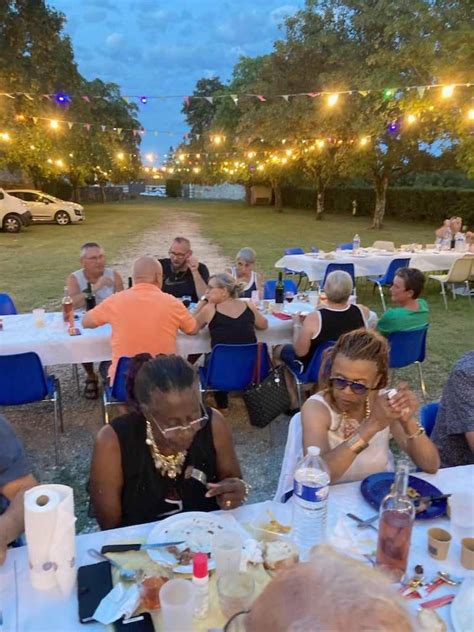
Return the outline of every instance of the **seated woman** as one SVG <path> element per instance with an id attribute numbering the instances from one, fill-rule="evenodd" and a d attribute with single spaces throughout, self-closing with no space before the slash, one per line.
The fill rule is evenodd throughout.
<path id="1" fill-rule="evenodd" d="M 251 298 L 253 291 L 259 291 L 259 298 L 263 298 L 263 274 L 255 272 L 256 256 L 256 252 L 252 248 L 246 247 L 240 250 L 236 256 L 236 265 L 226 271 L 234 277 L 241 286 L 239 293 L 239 298 Z"/>
<path id="2" fill-rule="evenodd" d="M 205 409 L 201 401 L 197 376 L 193 368 L 184 358 L 174 355 L 159 355 L 152 359 L 148 354 L 141 354 L 132 361 L 128 389 L 131 396 L 130 403 L 134 411 L 119 417 L 99 431 L 93 450 L 89 488 L 93 508 L 100 527 L 106 529 L 155 521 L 182 511 L 211 511 L 217 509 L 230 509 L 240 506 L 246 498 L 249 487 L 242 479 L 230 429 L 220 414 L 211 408 Z M 208 482 L 202 482 L 194 476 L 193 469 L 204 474 Z"/>
<path id="3" fill-rule="evenodd" d="M 384 389 L 388 382 L 388 365 L 389 351 L 387 342 L 381 335 L 363 328 L 345 334 L 339 338 L 335 346 L 328 350 L 321 372 L 320 391 L 305 402 L 301 414 L 304 452 L 310 446 L 319 446 L 323 457 L 330 471 L 331 482 L 359 480 L 373 473 L 392 469 L 389 436 L 393 436 L 399 447 L 409 455 L 416 465 L 426 472 L 435 473 L 440 465 L 438 450 L 428 437 L 415 416 L 419 404 L 416 397 L 404 383 L 397 385 L 397 392 L 390 400 Z"/>
<path id="4" fill-rule="evenodd" d="M 443 390 L 434 428 L 431 436 L 433 441 L 439 449 L 442 467 L 449 467 L 470 464 L 474 464 L 474 350 L 463 355 L 453 367 Z"/>
<path id="5" fill-rule="evenodd" d="M 268 322 L 251 301 L 244 301 L 238 299 L 240 285 L 232 275 L 225 273 L 221 273 L 210 277 L 204 302 L 208 304 L 199 306 L 194 316 L 201 327 L 208 325 L 211 338 L 211 348 L 219 344 L 249 344 L 257 342 L 255 329 L 264 330 L 268 328 Z M 228 396 L 226 392 L 214 392 L 217 408 L 226 415 L 228 412 Z"/>

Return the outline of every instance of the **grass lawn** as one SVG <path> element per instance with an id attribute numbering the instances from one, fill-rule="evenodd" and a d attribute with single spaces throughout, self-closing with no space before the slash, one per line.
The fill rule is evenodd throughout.
<path id="1" fill-rule="evenodd" d="M 362 245 L 370 245 L 375 239 L 386 239 L 401 243 L 433 243 L 435 225 L 401 222 L 389 218 L 383 231 L 369 230 L 369 218 L 337 215 L 329 215 L 321 222 L 316 222 L 311 211 L 299 209 L 287 209 L 284 214 L 277 214 L 269 207 L 249 207 L 237 202 L 180 200 L 158 200 L 102 205 L 91 205 L 86 208 L 86 220 L 84 224 L 64 227 L 53 225 L 33 225 L 17 235 L 0 233 L 0 291 L 11 293 L 21 312 L 42 305 L 53 305 L 55 299 L 60 300 L 66 275 L 78 267 L 78 253 L 80 245 L 86 241 L 98 241 L 105 247 L 110 265 L 125 245 L 142 234 L 147 228 L 160 226 L 166 232 L 166 218 L 180 211 L 192 212 L 199 223 L 204 236 L 221 246 L 224 254 L 233 257 L 241 246 L 252 246 L 257 252 L 259 266 L 267 278 L 275 276 L 274 262 L 281 257 L 284 247 L 315 245 L 324 250 L 330 250 L 338 241 L 350 241 L 356 232 L 361 236 Z M 429 281 L 425 293 L 431 307 L 431 324 L 428 340 L 428 358 L 424 366 L 430 397 L 437 396 L 453 363 L 464 352 L 473 347 L 474 333 L 474 309 L 469 306 L 467 298 L 449 301 L 449 312 L 444 311 L 438 284 Z M 358 283 L 359 301 L 381 312 L 379 297 L 372 292 L 372 286 L 361 279 Z M 416 370 L 409 369 L 400 373 L 416 385 Z"/>

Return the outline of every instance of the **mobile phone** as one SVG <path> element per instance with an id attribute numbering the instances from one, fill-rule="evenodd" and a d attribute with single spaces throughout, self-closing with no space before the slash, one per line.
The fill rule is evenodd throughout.
<path id="1" fill-rule="evenodd" d="M 154 632 L 155 628 L 150 613 L 145 612 L 127 619 L 120 619 L 113 624 L 114 626 L 115 632 Z"/>
<path id="2" fill-rule="evenodd" d="M 81 335 L 82 333 L 79 328 L 75 327 L 69 327 L 68 332 L 70 336 L 74 336 Z"/>
<path id="3" fill-rule="evenodd" d="M 100 602 L 113 588 L 110 562 L 104 562 L 79 567 L 78 572 L 78 590 L 79 618 L 82 623 L 94 622 L 93 615 Z"/>

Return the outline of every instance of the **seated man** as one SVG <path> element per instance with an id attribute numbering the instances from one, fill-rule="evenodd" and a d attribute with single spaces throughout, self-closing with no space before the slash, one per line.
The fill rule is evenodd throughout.
<path id="1" fill-rule="evenodd" d="M 133 357 L 137 354 L 147 352 L 153 355 L 161 353 L 168 354 L 176 352 L 176 339 L 179 328 L 188 334 L 195 334 L 200 330 L 195 320 L 179 300 L 161 291 L 162 279 L 162 267 L 153 257 L 141 257 L 135 261 L 133 268 L 133 287 L 108 297 L 99 305 L 83 315 L 82 325 L 87 328 L 94 328 L 107 323 L 112 325 L 112 361 L 108 375 L 112 383 L 118 361 L 121 356 Z"/>
<path id="2" fill-rule="evenodd" d="M 80 256 L 80 261 L 82 268 L 69 275 L 66 281 L 68 292 L 73 301 L 73 305 L 75 309 L 85 308 L 85 293 L 88 283 L 91 283 L 92 291 L 95 296 L 96 304 L 100 304 L 104 299 L 119 291 L 123 290 L 123 282 L 121 276 L 111 268 L 107 268 L 103 249 L 96 242 L 88 242 L 81 247 Z M 98 380 L 93 363 L 84 363 L 83 366 L 87 374 L 84 393 L 85 397 L 89 399 L 96 399 L 98 395 Z M 107 369 L 108 363 L 104 363 L 103 372 Z"/>
<path id="3" fill-rule="evenodd" d="M 418 298 L 422 291 L 425 283 L 425 278 L 422 272 L 415 268 L 399 268 L 396 273 L 390 291 L 392 300 L 396 305 L 396 307 L 388 309 L 380 318 L 377 324 L 377 330 L 381 333 L 386 336 L 394 332 L 415 330 L 423 328 L 429 324 L 429 309 L 426 300 Z"/>
<path id="4" fill-rule="evenodd" d="M 24 529 L 24 505 L 23 498 L 26 491 L 35 486 L 37 482 L 30 472 L 23 446 L 16 436 L 11 426 L 4 417 L 0 414 L 0 566 L 5 560 L 8 545 L 21 535 Z"/>
<path id="5" fill-rule="evenodd" d="M 161 265 L 163 270 L 163 291 L 178 298 L 185 296 L 190 296 L 193 303 L 197 303 L 207 290 L 207 283 L 209 279 L 209 271 L 207 267 L 193 256 L 190 241 L 183 237 L 176 237 L 173 241 L 169 250 L 169 258 L 159 259 Z"/>
<path id="6" fill-rule="evenodd" d="M 274 632 L 356 632 L 372 630 L 379 632 L 413 632 L 415 627 L 404 603 L 381 573 L 357 561 L 337 553 L 329 547 L 315 547 L 308 562 L 294 565 L 279 572 L 254 602 L 249 612 L 241 612 L 233 617 L 237 629 L 243 629 L 247 632 L 261 632 L 270 630 Z M 234 630 L 230 621 L 223 629 Z M 243 623 L 240 628 L 236 623 Z"/>
<path id="7" fill-rule="evenodd" d="M 443 390 L 435 425 L 432 433 L 431 438 L 438 448 L 441 460 L 441 467 L 447 467 L 474 464 L 474 350 L 464 354 L 453 367 Z"/>
<path id="8" fill-rule="evenodd" d="M 443 224 L 440 228 L 436 229 L 435 234 L 437 239 L 437 243 L 449 242 L 450 247 L 451 249 L 455 248 L 456 236 L 458 233 L 462 233 L 463 225 L 462 218 L 454 216 L 449 219 L 444 220 Z M 469 231 L 464 234 L 468 247 L 471 243 L 473 233 Z"/>

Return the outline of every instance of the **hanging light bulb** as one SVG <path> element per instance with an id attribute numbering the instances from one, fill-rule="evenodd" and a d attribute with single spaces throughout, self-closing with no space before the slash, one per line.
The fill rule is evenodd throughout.
<path id="1" fill-rule="evenodd" d="M 147 104 L 148 100 L 146 96 L 141 96 L 140 98 L 140 102 L 143 104 Z"/>
<path id="2" fill-rule="evenodd" d="M 474 120 L 474 108 L 473 108 L 469 110 L 468 115 L 468 119 L 470 120 Z"/>
<path id="3" fill-rule="evenodd" d="M 409 114 L 406 119 L 408 124 L 414 124 L 417 120 L 417 116 L 413 114 Z"/>
<path id="4" fill-rule="evenodd" d="M 53 129 L 58 129 L 59 127 L 59 122 L 56 120 L 54 119 L 50 121 L 50 128 Z"/>
<path id="5" fill-rule="evenodd" d="M 122 152 L 118 152 L 116 155 L 117 159 L 120 160 L 124 160 L 124 153 Z"/>
<path id="6" fill-rule="evenodd" d="M 449 98 L 453 96 L 455 86 L 453 85 L 444 85 L 442 89 L 442 97 L 445 98 Z"/>
<path id="7" fill-rule="evenodd" d="M 334 94 L 330 94 L 327 99 L 327 103 L 329 107 L 333 107 L 338 101 L 339 97 L 339 94 L 337 93 L 332 93 Z"/>

